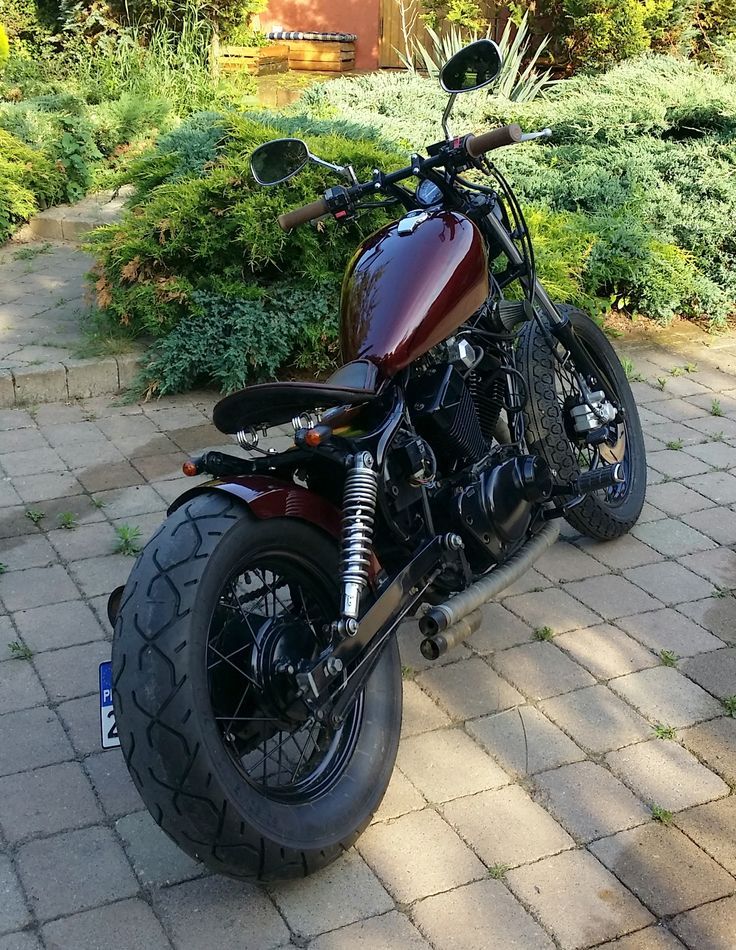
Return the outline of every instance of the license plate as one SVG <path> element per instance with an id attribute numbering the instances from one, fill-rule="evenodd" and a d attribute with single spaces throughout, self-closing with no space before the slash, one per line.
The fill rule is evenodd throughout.
<path id="1" fill-rule="evenodd" d="M 111 661 L 100 663 L 99 671 L 100 716 L 101 736 L 101 744 L 103 749 L 115 748 L 120 746 L 114 712 L 112 694 L 112 674 Z"/>

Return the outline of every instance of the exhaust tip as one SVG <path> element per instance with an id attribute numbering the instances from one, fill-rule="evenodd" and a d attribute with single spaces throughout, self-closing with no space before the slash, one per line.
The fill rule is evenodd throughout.
<path id="1" fill-rule="evenodd" d="M 438 659 L 442 652 L 439 643 L 434 639 L 430 637 L 426 637 L 420 644 L 420 650 L 424 658 L 432 661 Z"/>

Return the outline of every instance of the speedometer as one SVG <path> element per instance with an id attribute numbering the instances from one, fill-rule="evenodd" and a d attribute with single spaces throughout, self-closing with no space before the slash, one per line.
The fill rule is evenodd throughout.
<path id="1" fill-rule="evenodd" d="M 424 207 L 430 207 L 441 203 L 443 198 L 441 189 L 434 183 L 424 178 L 419 184 L 416 189 L 415 194 L 417 201 Z"/>

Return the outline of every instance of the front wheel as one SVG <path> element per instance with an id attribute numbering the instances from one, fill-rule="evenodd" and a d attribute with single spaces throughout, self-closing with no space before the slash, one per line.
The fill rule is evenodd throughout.
<path id="1" fill-rule="evenodd" d="M 596 445 L 590 446 L 575 433 L 569 409 L 578 401 L 579 389 L 570 355 L 557 343 L 557 359 L 536 320 L 529 321 L 521 332 L 517 359 L 528 388 L 525 416 L 527 440 L 530 450 L 541 455 L 556 474 L 556 480 L 561 483 L 572 482 L 580 473 L 621 461 L 625 478 L 624 482 L 609 489 L 593 493 L 567 512 L 566 520 L 581 533 L 598 540 L 609 540 L 620 537 L 631 529 L 641 513 L 646 491 L 646 456 L 643 436 L 635 400 L 621 362 L 604 332 L 583 312 L 571 307 L 558 305 L 558 310 L 569 317 L 577 337 L 594 365 L 598 365 L 614 387 L 617 406 L 623 410 L 623 419 L 609 424 L 605 439 Z"/>
<path id="2" fill-rule="evenodd" d="M 293 519 L 258 520 L 231 496 L 212 492 L 186 502 L 170 516 L 139 557 L 125 589 L 115 629 L 113 648 L 114 705 L 125 762 L 150 813 L 181 849 L 218 872 L 237 877 L 267 879 L 302 876 L 327 865 L 358 837 L 384 796 L 396 756 L 401 722 L 401 668 L 395 639 L 386 647 L 352 710 L 337 729 L 316 721 L 296 696 L 290 669 L 317 656 L 326 644 L 325 630 L 338 613 L 339 582 L 338 553 L 334 542 L 314 527 Z"/>

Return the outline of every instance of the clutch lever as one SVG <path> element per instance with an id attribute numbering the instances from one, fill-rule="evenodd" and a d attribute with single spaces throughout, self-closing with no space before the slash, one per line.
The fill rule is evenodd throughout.
<path id="1" fill-rule="evenodd" d="M 547 139 L 552 137 L 552 131 L 549 127 L 537 132 L 523 133 L 519 142 L 526 142 L 541 139 Z"/>

